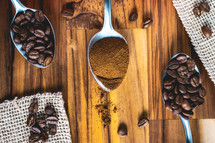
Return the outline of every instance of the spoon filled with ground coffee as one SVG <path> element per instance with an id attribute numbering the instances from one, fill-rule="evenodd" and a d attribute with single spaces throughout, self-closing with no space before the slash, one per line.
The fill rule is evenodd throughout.
<path id="1" fill-rule="evenodd" d="M 93 37 L 89 43 L 88 48 L 88 61 L 90 69 L 91 72 L 97 83 L 106 91 L 110 91 L 116 89 L 122 82 L 127 72 L 128 65 L 129 61 L 129 51 L 128 47 L 127 42 L 124 37 L 113 29 L 111 21 L 111 0 L 105 0 L 104 23 L 102 30 L 93 36 Z"/>
<path id="2" fill-rule="evenodd" d="M 28 8 L 21 4 L 19 0 L 11 0 L 16 10 L 16 13 L 11 23 L 10 30 L 11 38 L 15 46 L 22 56 L 28 61 L 35 66 L 39 67 L 40 68 L 45 68 L 49 66 L 54 58 L 56 42 L 55 41 L 55 36 L 53 28 L 50 22 L 46 16 L 44 15 L 42 11 Z"/>

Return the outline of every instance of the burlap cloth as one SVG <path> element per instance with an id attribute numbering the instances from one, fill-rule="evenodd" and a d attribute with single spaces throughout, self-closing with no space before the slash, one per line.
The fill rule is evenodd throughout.
<path id="1" fill-rule="evenodd" d="M 200 58 L 210 77 L 214 83 L 215 84 L 215 0 L 208 0 L 206 1 L 209 5 L 211 9 L 209 13 L 204 13 L 199 17 L 195 17 L 193 13 L 193 8 L 205 0 L 173 0 L 173 3 L 186 30 L 191 40 L 191 41 L 195 48 L 195 50 Z M 206 25 L 211 28 L 211 29 L 214 33 L 213 33 L 211 38 L 208 39 L 204 37 L 203 32 L 202 34 L 201 27 L 205 25 Z"/>
<path id="2" fill-rule="evenodd" d="M 65 111 L 63 97 L 62 99 L 62 94 L 63 93 L 60 92 L 52 94 L 50 93 L 38 94 L 31 96 L 24 97 L 20 99 L 15 99 L 12 101 L 5 101 L 4 103 L 0 104 L 0 143 L 27 143 L 30 134 L 30 130 L 26 125 L 27 118 L 29 114 L 28 109 L 29 106 L 32 101 L 35 97 L 38 101 L 39 106 L 38 113 L 39 115 L 41 112 L 41 116 L 43 116 L 42 113 L 44 113 L 44 109 L 47 104 L 52 104 L 55 108 L 56 111 L 59 118 L 59 121 L 57 127 L 57 131 L 56 135 L 52 136 L 49 135 L 49 139 L 48 142 L 53 143 L 71 143 L 72 141 L 71 142 L 70 128 L 67 116 Z"/>

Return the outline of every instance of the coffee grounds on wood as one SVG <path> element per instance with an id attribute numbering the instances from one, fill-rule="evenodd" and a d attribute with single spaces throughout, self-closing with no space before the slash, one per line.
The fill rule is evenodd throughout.
<path id="1" fill-rule="evenodd" d="M 116 89 L 122 82 L 124 78 L 127 71 L 129 60 L 129 51 L 128 46 L 123 39 L 114 37 L 107 37 L 109 38 L 104 38 L 98 41 L 91 47 L 89 55 L 90 62 L 93 72 L 97 77 L 103 84 L 106 87 L 110 89 Z"/>

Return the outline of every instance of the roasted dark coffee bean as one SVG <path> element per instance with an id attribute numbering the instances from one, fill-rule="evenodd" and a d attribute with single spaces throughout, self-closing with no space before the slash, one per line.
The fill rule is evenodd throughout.
<path id="1" fill-rule="evenodd" d="M 191 110 L 191 106 L 188 100 L 184 99 L 182 103 L 182 108 L 187 111 Z"/>
<path id="2" fill-rule="evenodd" d="M 47 56 L 49 57 L 46 57 L 43 65 L 46 66 L 48 66 L 51 62 L 53 58 L 51 56 Z"/>
<path id="3" fill-rule="evenodd" d="M 195 93 L 199 91 L 199 88 L 191 86 L 192 85 L 188 85 L 187 87 L 187 91 L 190 93 Z"/>
<path id="4" fill-rule="evenodd" d="M 197 101 L 198 97 L 199 98 L 197 94 L 193 94 L 190 96 L 190 100 L 193 101 Z"/>
<path id="5" fill-rule="evenodd" d="M 186 66 L 182 66 L 178 68 L 177 71 L 180 76 L 183 76 L 187 74 L 188 72 L 188 70 Z"/>
<path id="6" fill-rule="evenodd" d="M 57 126 L 55 125 L 49 125 L 49 134 L 51 135 L 55 135 L 57 132 Z"/>
<path id="7" fill-rule="evenodd" d="M 167 72 L 168 75 L 174 78 L 177 78 L 177 72 L 174 70 L 172 70 L 168 69 Z"/>
<path id="8" fill-rule="evenodd" d="M 42 133 L 41 132 L 41 129 L 39 127 L 35 126 L 33 126 L 32 128 L 31 126 L 31 130 L 30 128 L 31 132 L 38 134 Z"/>
<path id="9" fill-rule="evenodd" d="M 183 94 L 185 94 L 187 91 L 186 87 L 183 85 L 179 85 L 178 88 L 179 92 Z"/>
<path id="10" fill-rule="evenodd" d="M 186 83 L 183 78 L 179 77 L 177 77 L 177 81 L 181 84 L 186 84 Z"/>
<path id="11" fill-rule="evenodd" d="M 189 110 L 191 111 L 187 111 L 183 110 L 182 113 L 184 115 L 188 117 L 191 117 L 193 115 L 193 111 Z"/>
<path id="12" fill-rule="evenodd" d="M 193 76 L 190 80 L 191 85 L 194 87 L 198 87 L 199 85 L 199 78 L 197 76 Z"/>
<path id="13" fill-rule="evenodd" d="M 30 21 L 31 23 L 35 23 L 36 21 L 36 20 L 33 16 Z"/>
<path id="14" fill-rule="evenodd" d="M 47 125 L 48 124 L 52 124 L 56 125 L 58 122 L 58 118 L 55 116 L 50 116 L 46 118 Z"/>
<path id="15" fill-rule="evenodd" d="M 53 47 L 53 42 L 50 42 L 48 46 L 47 47 L 48 50 L 50 48 Z"/>
<path id="16" fill-rule="evenodd" d="M 18 13 L 14 21 L 15 21 L 16 24 L 18 24 L 23 20 L 25 19 L 25 15 L 22 13 Z"/>
<path id="17" fill-rule="evenodd" d="M 52 115 L 55 111 L 53 107 L 48 105 L 48 106 L 45 107 L 45 113 L 48 115 Z"/>
<path id="18" fill-rule="evenodd" d="M 44 39 L 47 43 L 49 40 L 50 39 L 46 36 L 44 36 Z"/>
<path id="19" fill-rule="evenodd" d="M 134 22 L 137 20 L 138 16 L 139 15 L 135 12 L 137 11 L 135 11 L 131 13 L 129 17 L 129 21 Z"/>
<path id="20" fill-rule="evenodd" d="M 162 95 L 163 93 L 163 98 L 165 101 L 168 100 L 168 92 L 165 90 L 164 89 Z"/>
<path id="21" fill-rule="evenodd" d="M 28 57 L 28 61 L 33 64 L 36 64 L 37 62 L 37 60 L 33 60 L 29 58 Z"/>
<path id="22" fill-rule="evenodd" d="M 178 85 L 175 85 L 174 92 L 175 94 L 179 94 L 178 87 Z"/>
<path id="23" fill-rule="evenodd" d="M 182 108 L 180 107 L 176 109 L 174 109 L 172 110 L 173 114 L 180 114 L 182 112 Z"/>
<path id="24" fill-rule="evenodd" d="M 183 54 L 181 54 L 177 56 L 176 59 L 180 64 L 185 63 L 187 60 L 187 56 Z"/>
<path id="25" fill-rule="evenodd" d="M 201 15 L 201 11 L 200 7 L 196 7 L 193 9 L 193 13 L 196 17 L 200 17 Z"/>
<path id="26" fill-rule="evenodd" d="M 204 97 L 206 96 L 206 90 L 202 87 L 200 88 L 199 89 L 199 96 L 203 98 Z"/>
<path id="27" fill-rule="evenodd" d="M 15 33 L 19 33 L 20 32 L 20 28 L 16 25 L 14 24 L 12 27 L 12 31 Z"/>
<path id="28" fill-rule="evenodd" d="M 168 98 L 172 100 L 175 98 L 175 94 L 172 92 L 171 91 L 168 95 Z"/>
<path id="29" fill-rule="evenodd" d="M 179 109 L 177 108 L 181 107 L 174 102 L 171 102 L 171 109 Z"/>
<path id="30" fill-rule="evenodd" d="M 39 127 L 43 129 L 45 126 L 46 128 L 46 120 L 43 118 L 37 118 L 37 121 L 36 119 L 38 126 L 39 124 Z"/>
<path id="31" fill-rule="evenodd" d="M 171 60 L 168 64 L 169 69 L 177 69 L 179 66 L 179 62 L 177 60 L 173 59 L 174 60 Z"/>
<path id="32" fill-rule="evenodd" d="M 197 106 L 193 101 L 191 104 L 191 108 L 193 109 L 197 107 Z"/>
<path id="33" fill-rule="evenodd" d="M 41 138 L 42 142 L 47 142 L 49 137 L 47 133 L 46 132 L 42 132 L 41 134 Z"/>
<path id="34" fill-rule="evenodd" d="M 146 118 L 142 118 L 144 119 L 140 119 L 138 123 L 138 127 L 141 128 L 142 128 L 149 124 L 149 120 Z"/>
<path id="35" fill-rule="evenodd" d="M 169 100 L 165 102 L 165 108 L 171 110 L 172 109 L 171 104 L 172 102 Z"/>
<path id="36" fill-rule="evenodd" d="M 186 120 L 190 120 L 188 119 L 190 118 L 181 113 L 180 115 Z"/>
<path id="37" fill-rule="evenodd" d="M 27 38 L 27 42 L 34 41 L 36 40 L 36 36 L 32 36 Z"/>
<path id="38" fill-rule="evenodd" d="M 210 6 L 207 4 L 209 3 L 203 2 L 200 4 L 200 7 L 201 11 L 206 12 L 206 13 L 210 12 Z"/>
<path id="39" fill-rule="evenodd" d="M 197 72 L 194 70 L 192 71 L 188 72 L 187 77 L 189 78 Z M 195 63 L 194 65 L 194 69 L 195 69 Z M 192 68 L 190 69 L 192 70 Z M 189 67 L 188 66 L 188 68 L 189 68 Z"/>
<path id="40" fill-rule="evenodd" d="M 25 42 L 22 46 L 22 49 L 20 50 L 26 51 L 27 42 L 26 44 Z"/>
<path id="41" fill-rule="evenodd" d="M 45 50 L 45 47 L 43 46 L 38 46 L 34 47 L 35 50 L 39 50 L 41 52 Z"/>
<path id="42" fill-rule="evenodd" d="M 31 26 L 30 24 L 29 28 L 29 32 L 33 34 L 34 34 L 35 30 L 32 24 Z"/>
<path id="43" fill-rule="evenodd" d="M 127 127 L 125 126 L 121 126 L 118 128 L 118 132 L 119 136 L 123 137 L 127 136 Z"/>
<path id="44" fill-rule="evenodd" d="M 33 48 L 35 44 L 34 43 L 33 41 L 32 41 L 28 43 L 26 47 L 26 52 L 28 53 L 31 49 L 32 48 Z"/>
<path id="45" fill-rule="evenodd" d="M 36 50 L 31 50 L 28 55 L 30 59 L 38 59 L 39 57 L 39 52 Z"/>
<path id="46" fill-rule="evenodd" d="M 37 39 L 35 42 L 38 44 L 45 45 L 46 41 L 45 43 L 44 39 Z"/>
<path id="47" fill-rule="evenodd" d="M 212 36 L 212 32 L 210 28 L 207 26 L 203 26 L 202 29 L 202 31 L 204 35 L 206 38 L 210 38 Z"/>
<path id="48" fill-rule="evenodd" d="M 38 62 L 41 66 L 43 64 L 45 59 L 45 55 L 44 54 L 40 54 L 38 60 Z"/>
<path id="49" fill-rule="evenodd" d="M 36 29 L 34 32 L 34 34 L 36 37 L 43 38 L 45 35 L 44 31 L 40 29 Z"/>
<path id="50" fill-rule="evenodd" d="M 201 105 L 206 101 L 204 99 L 199 97 L 194 103 L 197 105 Z"/>
<path id="51" fill-rule="evenodd" d="M 40 141 L 40 134 L 33 134 L 29 136 L 29 142 L 31 143 L 35 143 Z"/>
<path id="52" fill-rule="evenodd" d="M 153 22 L 153 20 L 151 19 L 146 19 L 143 23 L 143 28 L 148 28 Z"/>
<path id="53" fill-rule="evenodd" d="M 34 12 L 28 9 L 28 10 L 25 11 L 25 18 L 29 21 L 30 21 L 34 13 Z"/>
<path id="54" fill-rule="evenodd" d="M 175 99 L 175 103 L 179 105 L 181 105 L 183 101 L 183 96 L 179 95 L 177 95 Z"/>
<path id="55" fill-rule="evenodd" d="M 50 26 L 46 26 L 46 29 L 45 34 L 49 36 L 51 32 L 51 30 Z"/>
<path id="56" fill-rule="evenodd" d="M 38 10 L 40 11 L 36 11 L 35 13 L 35 17 L 38 22 L 43 22 L 45 19 L 45 17 L 42 11 Z"/>
<path id="57" fill-rule="evenodd" d="M 46 51 L 45 49 L 44 54 L 51 54 L 49 55 L 53 56 L 53 51 L 49 49 L 47 50 Z"/>
<path id="58" fill-rule="evenodd" d="M 64 8 L 61 13 L 63 17 L 68 18 L 72 18 L 72 17 L 74 14 L 74 9 L 72 9 Z"/>
<path id="59" fill-rule="evenodd" d="M 14 42 L 18 44 L 22 43 L 21 42 L 21 40 L 19 36 L 15 34 L 13 38 Z"/>
<path id="60" fill-rule="evenodd" d="M 32 127 L 35 123 L 36 121 L 36 117 L 32 114 L 30 114 L 27 119 L 27 126 Z"/>
<path id="61" fill-rule="evenodd" d="M 32 102 L 29 107 L 28 109 L 30 114 L 33 114 L 37 112 L 38 110 L 38 103 L 36 102 Z"/>
<path id="62" fill-rule="evenodd" d="M 29 21 L 25 20 L 21 22 L 20 25 L 21 26 L 25 26 L 25 25 L 29 23 L 27 22 Z"/>
<path id="63" fill-rule="evenodd" d="M 190 98 L 190 94 L 188 93 L 184 94 L 183 93 L 183 98 L 188 99 Z"/>

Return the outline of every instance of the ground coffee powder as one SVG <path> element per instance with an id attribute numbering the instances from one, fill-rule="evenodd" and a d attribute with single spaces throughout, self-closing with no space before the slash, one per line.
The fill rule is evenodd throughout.
<path id="1" fill-rule="evenodd" d="M 92 67 L 93 72 L 97 77 L 104 85 L 106 87 L 110 89 L 115 89 L 120 85 L 124 78 L 127 71 L 129 60 L 129 51 L 128 46 L 123 39 L 114 37 L 107 37 L 109 38 L 104 38 L 98 41 L 91 47 L 89 55 L 91 67 Z"/>

